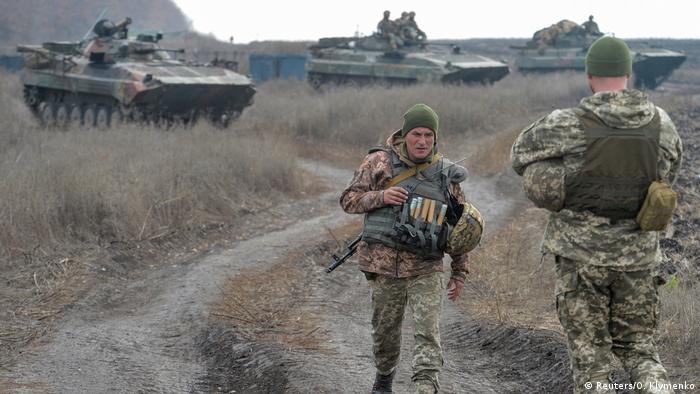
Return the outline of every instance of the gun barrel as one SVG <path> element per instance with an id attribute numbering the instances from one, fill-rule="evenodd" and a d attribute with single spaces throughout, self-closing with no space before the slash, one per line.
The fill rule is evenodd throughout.
<path id="1" fill-rule="evenodd" d="M 335 254 L 331 256 L 333 257 L 334 263 L 330 265 L 330 266 L 325 269 L 326 273 L 330 273 L 343 263 L 343 261 L 340 257 L 339 259 Z"/>
<path id="2" fill-rule="evenodd" d="M 333 263 L 325 269 L 325 273 L 330 273 L 345 262 L 349 258 L 353 255 L 356 251 L 357 244 L 361 241 L 362 236 L 361 234 L 351 242 L 348 246 L 347 251 L 343 256 L 339 257 L 334 254 L 332 255 Z"/>
<path id="3" fill-rule="evenodd" d="M 43 47 L 34 45 L 18 45 L 17 48 L 17 52 L 20 53 L 47 53 L 47 52 Z"/>

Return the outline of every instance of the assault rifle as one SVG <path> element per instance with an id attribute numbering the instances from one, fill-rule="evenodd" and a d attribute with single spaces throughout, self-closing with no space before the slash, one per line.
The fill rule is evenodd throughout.
<path id="1" fill-rule="evenodd" d="M 345 262 L 350 257 L 355 254 L 357 248 L 357 244 L 361 241 L 362 236 L 361 234 L 351 242 L 347 247 L 347 251 L 343 256 L 339 257 L 335 254 L 332 254 L 333 263 L 325 269 L 326 273 L 330 273 Z"/>

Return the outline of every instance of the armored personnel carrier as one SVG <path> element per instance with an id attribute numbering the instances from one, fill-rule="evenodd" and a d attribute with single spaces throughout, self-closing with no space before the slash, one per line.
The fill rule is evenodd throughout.
<path id="1" fill-rule="evenodd" d="M 532 39 L 523 46 L 515 46 L 511 48 L 519 50 L 515 60 L 515 65 L 520 72 L 549 72 L 565 70 L 585 70 L 585 57 L 590 44 L 602 35 L 597 29 L 597 24 L 593 30 L 589 26 L 581 25 L 565 19 L 556 24 L 538 31 L 534 34 Z M 686 59 L 686 55 L 682 53 L 660 48 L 632 46 L 634 84 L 635 88 L 655 89 L 673 73 Z M 591 17 L 588 22 L 593 22 Z"/>
<path id="2" fill-rule="evenodd" d="M 236 117 L 251 103 L 255 90 L 250 79 L 229 69 L 187 63 L 175 59 L 173 54 L 184 51 L 164 49 L 157 44 L 163 35 L 140 35 L 134 38 L 128 37 L 128 29 L 131 19 L 127 18 L 117 24 L 105 19 L 98 21 L 92 30 L 92 37 L 79 42 L 47 42 L 40 46 L 19 45 L 17 50 L 25 55 L 25 66 L 21 75 L 26 103 L 45 125 L 63 126 L 70 123 L 103 128 L 124 121 L 172 122 L 179 121 L 188 124 L 203 116 L 223 126 Z"/>
<path id="3" fill-rule="evenodd" d="M 310 47 L 311 57 L 307 64 L 307 78 L 312 86 L 319 87 L 327 83 L 362 85 L 376 83 L 391 85 L 399 85 L 438 81 L 448 83 L 492 83 L 501 79 L 509 73 L 508 64 L 475 54 L 463 53 L 458 46 L 430 44 L 423 39 L 414 41 L 404 40 L 399 44 L 375 32 L 374 35 L 360 38 L 344 37 L 322 38 L 314 45 Z"/>

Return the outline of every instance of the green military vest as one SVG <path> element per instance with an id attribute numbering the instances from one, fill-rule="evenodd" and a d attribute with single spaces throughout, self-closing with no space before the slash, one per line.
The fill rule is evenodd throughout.
<path id="1" fill-rule="evenodd" d="M 432 259 L 442 258 L 452 226 L 445 219 L 441 225 L 437 225 L 436 217 L 440 213 L 436 211 L 431 222 L 411 219 L 410 208 L 412 203 L 420 197 L 436 201 L 436 206 L 443 203 L 447 208 L 450 203 L 448 187 L 451 181 L 459 182 L 466 178 L 466 170 L 460 167 L 457 171 L 451 171 L 451 175 L 443 174 L 443 169 L 452 164 L 442 159 L 422 170 L 417 174 L 406 178 L 394 185 L 406 188 L 409 192 L 409 200 L 401 206 L 387 206 L 368 212 L 365 216 L 362 240 L 371 243 L 380 243 L 397 250 L 410 252 Z M 392 167 L 392 178 L 410 169 L 399 157 L 394 151 L 388 150 Z"/>
<path id="2" fill-rule="evenodd" d="M 658 179 L 657 167 L 659 151 L 660 129 L 660 116 L 657 110 L 651 122 L 637 129 L 619 129 L 608 126 L 592 112 L 576 108 L 576 114 L 583 126 L 587 145 L 582 170 L 566 176 L 565 184 L 566 192 L 564 208 L 576 211 L 588 210 L 597 215 L 615 220 L 635 218 L 644 201 L 650 184 Z"/>

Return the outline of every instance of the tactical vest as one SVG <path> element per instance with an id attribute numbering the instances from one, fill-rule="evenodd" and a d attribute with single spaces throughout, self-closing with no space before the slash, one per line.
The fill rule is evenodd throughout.
<path id="1" fill-rule="evenodd" d="M 608 126 L 597 116 L 593 112 L 576 109 L 576 114 L 583 126 L 587 145 L 582 169 L 574 174 L 567 175 L 565 181 L 566 194 L 564 208 L 576 211 L 588 210 L 597 215 L 615 220 L 635 218 L 644 201 L 650 184 L 659 178 L 657 167 L 659 151 L 660 129 L 660 116 L 657 110 L 651 122 L 637 129 L 619 129 Z"/>
<path id="2" fill-rule="evenodd" d="M 417 174 L 407 177 L 394 185 L 403 187 L 409 191 L 409 200 L 401 206 L 391 205 L 368 212 L 365 216 L 362 240 L 371 243 L 380 243 L 397 250 L 411 252 L 427 258 L 435 259 L 442 258 L 452 226 L 448 224 L 446 212 L 440 212 L 443 206 L 447 209 L 450 202 L 448 187 L 450 181 L 442 171 L 448 164 L 445 159 L 440 159 Z M 392 179 L 410 169 L 399 157 L 395 152 L 389 150 L 392 169 Z M 427 212 L 425 217 L 419 214 L 413 217 L 418 203 L 422 198 L 423 204 L 421 211 Z M 427 209 L 432 205 L 432 215 Z M 438 225 L 439 217 L 442 217 L 442 223 Z M 434 201 L 433 205 L 428 204 L 430 200 Z"/>

